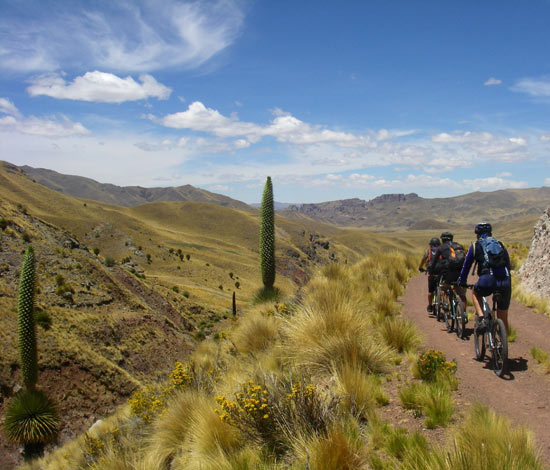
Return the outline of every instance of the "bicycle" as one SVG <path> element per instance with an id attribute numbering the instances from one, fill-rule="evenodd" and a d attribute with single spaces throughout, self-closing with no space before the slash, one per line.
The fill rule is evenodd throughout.
<path id="1" fill-rule="evenodd" d="M 457 337 L 463 339 L 465 335 L 465 328 L 467 321 L 467 314 L 465 310 L 463 302 L 456 292 L 457 282 L 441 285 L 447 294 L 448 301 L 447 305 L 443 304 L 443 312 L 445 324 L 448 331 L 451 332 L 455 330 Z"/>
<path id="2" fill-rule="evenodd" d="M 441 291 L 440 282 L 441 276 L 434 276 L 436 280 L 436 288 L 432 295 L 432 310 L 431 315 L 432 313 L 436 317 L 438 321 L 442 321 L 443 315 L 441 309 Z M 420 271 L 428 275 L 428 271 L 425 269 L 420 269 Z"/>
<path id="3" fill-rule="evenodd" d="M 497 317 L 497 305 L 501 295 L 499 292 L 493 294 L 492 299 L 493 307 L 490 307 L 486 297 L 483 297 L 482 308 L 485 320 L 487 324 L 484 333 L 478 333 L 479 318 L 476 314 L 476 321 L 474 329 L 474 344 L 476 356 L 476 360 L 481 361 L 485 358 L 486 349 L 491 351 L 491 360 L 494 373 L 501 378 L 507 372 L 508 351 L 507 332 L 503 321 Z M 469 290 L 473 288 L 473 285 L 468 285 Z"/>

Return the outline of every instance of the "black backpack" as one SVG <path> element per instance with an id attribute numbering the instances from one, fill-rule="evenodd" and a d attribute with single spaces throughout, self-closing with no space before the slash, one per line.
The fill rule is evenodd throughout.
<path id="1" fill-rule="evenodd" d="M 448 260 L 448 266 L 450 271 L 459 271 L 462 269 L 466 256 L 464 248 L 461 244 L 455 242 L 451 242 L 449 249 L 450 252 Z"/>

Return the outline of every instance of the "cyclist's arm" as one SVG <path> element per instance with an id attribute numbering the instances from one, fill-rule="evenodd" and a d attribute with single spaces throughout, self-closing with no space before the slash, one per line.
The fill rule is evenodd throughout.
<path id="1" fill-rule="evenodd" d="M 473 244 L 472 244 L 469 249 L 466 255 L 465 261 L 460 274 L 459 279 L 459 283 L 461 284 L 465 284 L 467 283 L 468 275 L 474 260 L 474 251 Z"/>
<path id="2" fill-rule="evenodd" d="M 428 258 L 428 250 L 426 250 L 421 260 L 419 267 L 419 269 L 422 269 L 427 262 Z"/>

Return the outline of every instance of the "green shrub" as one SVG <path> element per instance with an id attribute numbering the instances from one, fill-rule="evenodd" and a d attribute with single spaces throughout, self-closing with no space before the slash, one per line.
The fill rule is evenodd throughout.
<path id="1" fill-rule="evenodd" d="M 100 249 L 96 247 L 93 249 L 93 253 L 97 256 L 100 253 Z"/>
<path id="2" fill-rule="evenodd" d="M 105 265 L 108 267 L 113 267 L 116 263 L 116 262 L 113 258 L 109 257 L 106 257 L 105 260 Z"/>
<path id="3" fill-rule="evenodd" d="M 36 309 L 34 316 L 35 325 L 36 324 L 45 330 L 49 330 L 51 326 L 52 322 L 51 318 L 48 312 L 45 311 L 40 309 Z"/>
<path id="4" fill-rule="evenodd" d="M 178 286 L 173 286 L 172 288 L 173 292 L 178 293 L 179 293 L 179 289 Z"/>
<path id="5" fill-rule="evenodd" d="M 0 228 L 3 232 L 6 229 L 9 224 L 8 220 L 3 217 L 0 217 Z"/>

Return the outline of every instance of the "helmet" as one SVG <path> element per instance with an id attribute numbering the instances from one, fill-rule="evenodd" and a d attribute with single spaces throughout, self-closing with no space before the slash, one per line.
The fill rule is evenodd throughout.
<path id="1" fill-rule="evenodd" d="M 442 242 L 448 241 L 452 241 L 454 236 L 453 235 L 452 233 L 448 232 L 443 232 L 440 237 Z"/>
<path id="2" fill-rule="evenodd" d="M 474 230 L 477 235 L 487 234 L 491 235 L 492 233 L 492 225 L 486 222 L 481 222 L 476 225 Z"/>
<path id="3" fill-rule="evenodd" d="M 442 245 L 441 244 L 440 239 L 435 237 L 430 240 L 429 245 L 433 247 Z"/>

